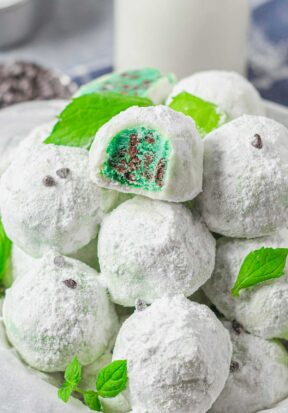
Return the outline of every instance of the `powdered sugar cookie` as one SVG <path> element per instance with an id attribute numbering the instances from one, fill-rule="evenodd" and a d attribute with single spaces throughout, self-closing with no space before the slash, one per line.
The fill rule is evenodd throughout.
<path id="1" fill-rule="evenodd" d="M 114 117 L 99 130 L 91 147 L 89 161 L 91 179 L 99 186 L 124 192 L 139 194 L 155 199 L 177 202 L 182 202 L 193 199 L 202 189 L 203 155 L 203 143 L 196 129 L 195 124 L 192 119 L 165 106 L 147 107 L 138 107 L 134 106 Z"/>

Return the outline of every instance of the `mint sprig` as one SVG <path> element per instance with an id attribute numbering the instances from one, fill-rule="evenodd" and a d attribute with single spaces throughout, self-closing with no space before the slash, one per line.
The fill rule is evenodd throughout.
<path id="1" fill-rule="evenodd" d="M 67 403 L 72 394 L 76 387 L 66 382 L 64 382 L 64 384 L 59 388 L 58 393 L 58 397 L 63 401 L 66 403 Z"/>
<path id="2" fill-rule="evenodd" d="M 68 366 L 65 371 L 64 377 L 65 377 L 66 382 L 70 384 L 75 386 L 79 384 L 81 380 L 81 376 L 82 370 L 81 366 L 76 356 L 71 363 Z"/>
<path id="3" fill-rule="evenodd" d="M 127 360 L 118 360 L 114 361 L 102 369 L 99 373 L 96 380 L 96 390 L 84 390 L 78 387 L 81 382 L 81 376 L 82 368 L 76 356 L 71 363 L 67 367 L 64 373 L 65 381 L 58 391 L 58 396 L 63 402 L 67 403 L 74 392 L 80 393 L 83 397 L 85 404 L 93 411 L 103 411 L 99 396 L 106 398 L 111 398 L 115 397 L 122 392 L 126 388 L 128 379 L 127 374 Z"/>
<path id="4" fill-rule="evenodd" d="M 218 106 L 213 103 L 204 100 L 185 91 L 179 94 L 173 98 L 169 106 L 176 111 L 183 113 L 188 116 L 189 116 L 195 121 L 199 134 L 203 137 L 213 130 L 224 124 L 224 123 L 228 121 L 228 117 L 226 113 L 220 110 Z"/>
<path id="5" fill-rule="evenodd" d="M 246 257 L 242 264 L 236 281 L 231 291 L 233 296 L 238 297 L 241 290 L 249 288 L 269 280 L 279 278 L 284 275 L 284 270 L 288 253 L 288 249 L 284 248 L 263 248 L 251 252 Z"/>
<path id="6" fill-rule="evenodd" d="M 7 277 L 8 273 L 10 272 L 10 263 L 12 244 L 6 234 L 1 220 L 0 221 L 0 282 L 3 283 Z"/>
<path id="7" fill-rule="evenodd" d="M 102 411 L 102 407 L 101 402 L 100 402 L 98 393 L 96 391 L 88 390 L 90 391 L 85 391 L 83 394 L 85 404 L 93 411 Z"/>
<path id="8" fill-rule="evenodd" d="M 100 371 L 96 383 L 96 387 L 100 396 L 104 398 L 108 398 L 115 397 L 125 389 L 127 384 L 127 362 L 121 360 L 115 361 L 110 364 Z"/>
<path id="9" fill-rule="evenodd" d="M 90 149 L 97 132 L 101 127 L 116 115 L 132 106 L 139 106 L 144 107 L 154 105 L 150 99 L 134 96 L 123 95 L 110 92 L 102 92 L 78 97 L 73 99 L 58 117 L 58 121 L 54 127 L 49 137 L 43 143 L 66 146 L 79 147 Z"/>

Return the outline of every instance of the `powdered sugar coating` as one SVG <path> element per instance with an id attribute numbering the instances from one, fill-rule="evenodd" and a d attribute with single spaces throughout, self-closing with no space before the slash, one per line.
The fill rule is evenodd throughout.
<path id="1" fill-rule="evenodd" d="M 196 213 L 192 212 L 182 205 L 162 202 L 140 197 L 136 197 L 125 202 L 104 218 L 99 234 L 98 254 L 102 277 L 102 281 L 108 289 L 113 301 L 124 306 L 134 306 L 136 299 L 140 298 L 149 303 L 163 296 L 164 293 L 173 295 L 181 293 L 189 297 L 210 277 L 214 267 L 215 251 L 215 241 Z"/>
<path id="2" fill-rule="evenodd" d="M 276 405 L 271 408 L 259 411 L 258 413 L 287 413 L 288 409 L 288 399 L 285 399 Z"/>
<path id="3" fill-rule="evenodd" d="M 25 273 L 33 269 L 34 266 L 37 265 L 39 259 L 35 258 L 31 256 L 26 253 L 15 244 L 13 244 L 12 247 L 11 263 L 12 265 L 12 275 L 14 280 L 19 277 L 25 275 Z M 71 253 L 71 258 L 78 260 L 88 265 L 98 271 L 99 269 L 99 265 L 97 251 L 97 238 L 92 240 L 89 244 L 83 247 L 79 250 L 72 254 Z"/>
<path id="4" fill-rule="evenodd" d="M 32 256 L 39 257 L 51 248 L 65 254 L 71 254 L 83 247 L 96 237 L 98 230 L 98 226 L 104 214 L 101 205 L 101 191 L 88 177 L 88 152 L 82 149 L 50 145 L 40 145 L 29 151 L 24 151 L 17 156 L 1 178 L 0 187 L 0 202 L 2 219 L 6 231 L 11 240 L 16 243 L 19 247 Z M 68 168 L 69 172 L 65 180 L 56 173 L 63 168 Z"/>
<path id="5" fill-rule="evenodd" d="M 247 331 L 268 339 L 277 337 L 280 338 L 288 339 L 288 263 L 285 268 L 285 274 L 280 278 L 268 281 L 250 288 L 240 291 L 240 298 L 232 297 L 231 290 L 236 280 L 243 261 L 248 254 L 253 251 L 263 247 L 282 248 L 287 248 L 288 244 L 288 230 L 282 230 L 281 232 L 272 236 L 268 237 L 250 240 L 246 240 L 222 238 L 217 241 L 216 260 L 215 268 L 212 277 L 203 287 L 204 292 L 221 313 L 223 313 L 227 319 L 231 320 L 235 319 L 241 323 Z"/>
<path id="6" fill-rule="evenodd" d="M 229 373 L 232 348 L 228 332 L 208 307 L 191 302 L 182 295 L 171 298 L 166 297 L 156 301 L 144 311 L 134 313 L 121 327 L 114 350 L 113 359 L 127 359 L 129 383 L 128 392 L 133 410 L 157 413 L 205 413 L 216 399 L 222 390 Z"/>
<path id="7" fill-rule="evenodd" d="M 167 107 L 159 105 L 155 107 L 132 107 L 114 117 L 108 122 L 98 131 L 90 151 L 90 155 L 89 162 L 91 179 L 100 186 L 105 188 L 114 189 L 119 191 L 144 195 L 151 198 L 175 202 L 182 202 L 193 199 L 202 189 L 203 159 L 203 143 L 196 129 L 194 121 L 189 117 L 174 111 Z M 170 141 L 172 148 L 168 161 L 167 169 L 164 184 L 160 191 L 149 191 L 144 189 L 118 183 L 111 180 L 100 174 L 107 155 L 106 150 L 109 143 L 116 134 L 127 128 L 137 126 L 143 126 L 157 130 L 163 136 Z"/>
<path id="8" fill-rule="evenodd" d="M 33 129 L 30 133 L 18 146 L 14 151 L 13 158 L 17 158 L 17 154 L 28 153 L 37 148 L 41 151 L 41 146 L 43 149 L 44 142 L 48 137 L 51 133 L 55 124 L 55 120 L 41 125 Z M 108 212 L 112 210 L 120 204 L 126 200 L 132 195 L 120 193 L 120 192 L 99 188 L 99 192 L 101 199 L 101 208 L 104 212 Z"/>
<path id="9" fill-rule="evenodd" d="M 204 71 L 195 74 L 182 80 L 175 85 L 172 92 L 167 101 L 168 104 L 173 97 L 184 91 L 210 102 L 217 104 L 221 110 L 227 113 L 230 119 L 234 119 L 244 114 L 259 115 L 264 115 L 265 113 L 264 104 L 259 93 L 253 85 L 238 73 L 225 71 Z"/>
<path id="10" fill-rule="evenodd" d="M 118 320 L 113 306 L 109 301 L 106 291 L 100 284 L 96 272 L 84 264 L 66 257 L 62 257 L 61 264 L 55 264 L 57 260 L 54 253 L 49 253 L 42 258 L 34 269 L 17 279 L 11 288 L 7 291 L 3 308 L 3 316 L 8 338 L 28 364 L 37 369 L 48 372 L 63 371 L 76 355 L 83 366 L 92 363 L 106 351 L 118 328 Z"/>
<path id="11" fill-rule="evenodd" d="M 288 130 L 280 124 L 268 118 L 251 116 L 243 116 L 212 132 L 205 138 L 204 173 L 203 191 L 199 198 L 199 202 L 204 220 L 211 231 L 230 237 L 251 238 L 270 234 L 283 227 L 288 226 Z"/>
<path id="12" fill-rule="evenodd" d="M 51 133 L 56 122 L 55 121 L 51 121 L 40 125 L 31 130 L 31 131 L 27 136 L 25 139 L 23 139 L 16 149 L 15 153 L 14 158 L 17 158 L 18 154 L 20 154 L 24 152 L 29 152 L 35 148 L 42 147 L 44 141 L 48 138 Z"/>
<path id="13" fill-rule="evenodd" d="M 208 413 L 254 413 L 261 409 L 270 407 L 284 398 L 288 396 L 288 354 L 283 345 L 279 342 L 268 341 L 261 338 L 245 333 L 243 329 L 239 334 L 233 330 L 231 323 L 225 321 L 224 326 L 229 329 L 233 347 L 233 353 L 229 377 L 221 394 Z"/>

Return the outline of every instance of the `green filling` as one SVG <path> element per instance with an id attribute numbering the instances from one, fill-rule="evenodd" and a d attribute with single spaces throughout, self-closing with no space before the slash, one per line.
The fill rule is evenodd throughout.
<path id="1" fill-rule="evenodd" d="M 147 97 L 147 90 L 163 77 L 159 70 L 151 68 L 144 68 L 146 69 L 126 71 L 121 73 L 113 73 L 110 75 L 91 82 L 83 86 L 78 93 L 78 96 L 99 92 L 107 91 L 129 95 L 143 97 Z M 169 83 L 174 83 L 174 77 L 171 73 L 167 75 Z"/>
<path id="2" fill-rule="evenodd" d="M 171 148 L 169 140 L 161 135 L 158 131 L 142 126 L 138 126 L 125 129 L 120 132 L 112 138 L 106 150 L 107 156 L 102 169 L 101 174 L 110 180 L 125 185 L 150 191 L 161 191 L 165 183 L 165 178 L 167 170 L 168 160 Z"/>

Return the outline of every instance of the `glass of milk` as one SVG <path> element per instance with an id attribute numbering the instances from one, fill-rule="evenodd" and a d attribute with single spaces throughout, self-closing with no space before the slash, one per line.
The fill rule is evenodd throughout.
<path id="1" fill-rule="evenodd" d="M 249 24 L 249 0 L 114 0 L 115 6 L 115 57 L 114 62 L 116 71 L 150 66 L 158 68 L 164 71 L 172 71 L 179 77 L 187 76 L 193 72 L 208 69 L 219 69 L 234 70 L 244 74 L 246 65 L 247 32 Z"/>

